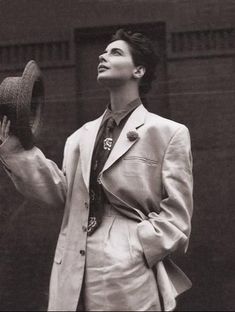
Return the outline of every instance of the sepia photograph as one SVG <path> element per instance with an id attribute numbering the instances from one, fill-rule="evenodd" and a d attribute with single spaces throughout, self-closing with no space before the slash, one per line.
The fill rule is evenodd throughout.
<path id="1" fill-rule="evenodd" d="M 235 105 L 235 0 L 0 0 L 0 311 L 235 311 L 235 249 L 233 240 L 235 233 Z"/>

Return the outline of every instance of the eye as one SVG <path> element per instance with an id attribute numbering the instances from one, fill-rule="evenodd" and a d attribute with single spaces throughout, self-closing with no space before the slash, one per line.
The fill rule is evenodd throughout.
<path id="1" fill-rule="evenodd" d="M 113 50 L 112 53 L 114 55 L 122 55 L 121 51 L 117 50 Z"/>

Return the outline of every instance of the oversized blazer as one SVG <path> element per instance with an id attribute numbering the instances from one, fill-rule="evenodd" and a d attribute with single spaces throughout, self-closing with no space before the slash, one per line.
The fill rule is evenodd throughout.
<path id="1" fill-rule="evenodd" d="M 137 221 L 137 232 L 148 266 L 154 270 L 165 311 L 169 311 L 175 308 L 176 297 L 191 286 L 191 282 L 173 262 L 170 255 L 177 251 L 183 252 L 187 250 L 191 228 L 191 219 L 193 207 L 192 192 L 193 188 L 192 171 L 192 161 L 189 131 L 184 125 L 169 120 L 148 112 L 141 104 L 131 114 L 109 156 L 100 176 L 100 180 L 111 204 L 124 215 Z M 89 212 L 89 179 L 92 154 L 97 133 L 102 120 L 102 117 L 87 123 L 68 138 L 65 147 L 64 153 L 63 170 L 59 169 L 55 163 L 47 159 L 37 147 L 25 152 L 14 137 L 9 137 L 0 147 L 0 155 L 2 163 L 18 189 L 25 197 L 43 202 L 49 207 L 55 206 L 59 209 L 64 209 L 64 215 L 57 244 L 51 276 L 48 309 L 54 311 L 75 311 L 77 306 L 83 279 L 86 255 L 86 230 Z M 129 140 L 127 135 L 128 131 L 135 131 L 135 140 Z"/>

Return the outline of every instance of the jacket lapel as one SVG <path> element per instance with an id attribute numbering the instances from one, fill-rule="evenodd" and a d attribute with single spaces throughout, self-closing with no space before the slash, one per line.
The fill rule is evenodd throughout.
<path id="1" fill-rule="evenodd" d="M 123 129 L 122 130 L 120 135 L 109 156 L 106 162 L 102 171 L 103 172 L 106 170 L 116 161 L 124 154 L 138 141 L 140 137 L 133 141 L 130 141 L 127 137 L 127 133 L 130 131 L 134 131 L 138 133 L 138 131 L 139 127 L 143 125 L 147 111 L 143 105 L 140 105 L 140 106 L 136 108 L 127 121 Z"/>
<path id="2" fill-rule="evenodd" d="M 127 121 L 123 129 L 106 162 L 102 171 L 102 172 L 106 170 L 116 161 L 132 147 L 138 140 L 138 138 L 134 141 L 129 141 L 126 134 L 130 131 L 134 131 L 138 133 L 138 128 L 144 124 L 145 117 L 147 110 L 141 104 L 131 115 Z M 104 114 L 97 119 L 92 122 L 88 123 L 84 126 L 84 135 L 81 142 L 81 160 L 82 172 L 85 184 L 88 190 L 89 188 L 89 184 L 91 164 L 92 156 L 95 142 L 98 131 L 105 112 Z"/>
<path id="3" fill-rule="evenodd" d="M 96 137 L 102 120 L 105 113 L 104 111 L 104 114 L 97 119 L 92 122 L 88 123 L 84 125 L 84 134 L 81 143 L 81 160 L 82 172 L 85 184 L 87 188 L 88 189 L 89 189 L 89 185 L 90 173 L 92 156 L 94 148 Z"/>

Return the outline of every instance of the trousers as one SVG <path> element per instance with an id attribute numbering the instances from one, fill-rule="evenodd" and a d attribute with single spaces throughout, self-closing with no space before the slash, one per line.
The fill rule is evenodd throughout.
<path id="1" fill-rule="evenodd" d="M 109 205 L 105 205 L 104 210 L 104 214 L 101 226 L 90 236 L 87 237 L 86 263 L 83 287 L 82 296 L 85 311 L 161 311 L 158 289 L 154 273 L 147 265 L 144 256 L 143 250 L 137 234 L 137 222 L 122 215 Z"/>

